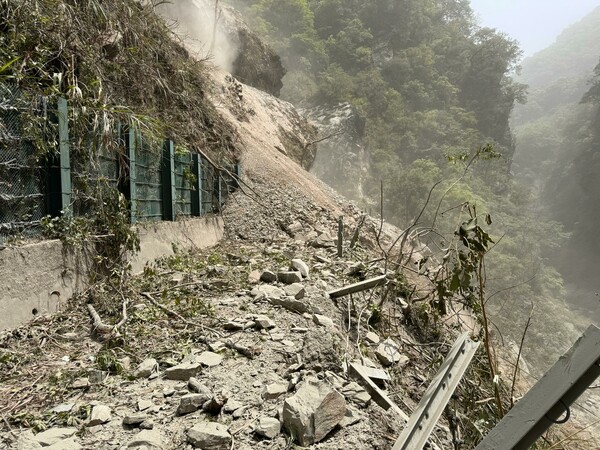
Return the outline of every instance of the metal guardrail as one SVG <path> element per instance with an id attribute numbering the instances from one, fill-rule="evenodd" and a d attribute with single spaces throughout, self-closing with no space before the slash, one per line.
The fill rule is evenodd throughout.
<path id="1" fill-rule="evenodd" d="M 458 338 L 436 374 L 414 412 L 410 417 L 406 426 L 391 450 L 422 450 L 441 415 L 468 367 L 479 346 L 479 342 L 472 341 L 468 332 Z"/>
<path id="2" fill-rule="evenodd" d="M 592 324 L 575 343 L 533 387 L 527 393 L 487 435 L 474 450 L 528 450 L 551 425 L 564 423 L 570 418 L 569 408 L 577 399 L 600 375 L 600 329 Z"/>

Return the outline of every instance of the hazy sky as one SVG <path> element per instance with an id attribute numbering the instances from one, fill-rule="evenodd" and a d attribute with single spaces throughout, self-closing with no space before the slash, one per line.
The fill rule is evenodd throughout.
<path id="1" fill-rule="evenodd" d="M 562 30 L 569 25 L 578 21 L 600 4 L 600 0 L 471 0 L 472 8 L 479 18 L 482 25 L 495 28 L 508 34 L 519 41 L 527 57 L 551 44 Z"/>

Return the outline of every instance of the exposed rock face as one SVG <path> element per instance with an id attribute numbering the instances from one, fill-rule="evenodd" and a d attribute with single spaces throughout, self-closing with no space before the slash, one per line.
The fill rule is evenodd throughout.
<path id="1" fill-rule="evenodd" d="M 279 57 L 271 47 L 259 38 L 257 34 L 250 30 L 240 13 L 234 9 L 220 2 L 219 6 L 217 26 L 214 42 L 212 33 L 215 17 L 214 4 L 213 0 L 179 0 L 160 7 L 160 13 L 166 18 L 178 21 L 178 32 L 183 36 L 187 36 L 186 45 L 201 56 L 211 54 L 217 64 L 230 72 L 243 83 L 264 91 L 273 95 L 278 96 L 283 85 L 282 80 L 286 72 Z"/>
<path id="2" fill-rule="evenodd" d="M 343 103 L 334 108 L 317 107 L 304 112 L 317 125 L 320 137 L 330 137 L 318 143 L 315 159 L 311 167 L 311 172 L 346 197 L 358 201 L 364 198 L 363 185 L 367 178 L 370 165 L 368 153 L 364 142 L 365 120 L 354 107 L 347 103 Z"/>

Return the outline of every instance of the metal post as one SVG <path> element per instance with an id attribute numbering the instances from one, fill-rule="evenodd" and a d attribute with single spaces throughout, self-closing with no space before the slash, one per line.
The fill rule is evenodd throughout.
<path id="1" fill-rule="evenodd" d="M 64 214 L 70 215 L 71 195 L 71 179 L 70 156 L 69 131 L 68 124 L 68 105 L 67 100 L 63 98 L 58 98 L 58 105 L 59 132 L 60 152 L 60 169 L 61 191 L 61 208 Z"/>
<path id="2" fill-rule="evenodd" d="M 570 417 L 569 408 L 576 400 L 600 375 L 600 329 L 592 324 L 575 343 L 535 385 L 527 393 L 488 434 L 474 450 L 528 450 L 544 432 L 552 425 L 558 423 L 563 423 Z"/>
<path id="3" fill-rule="evenodd" d="M 409 420 L 407 425 L 391 450 L 422 450 L 439 419 L 479 346 L 479 342 L 475 342 L 470 339 L 469 333 L 465 333 L 458 338 L 445 359 Z"/>
<path id="4" fill-rule="evenodd" d="M 169 220 L 174 221 L 176 212 L 176 196 L 175 177 L 174 154 L 174 143 L 170 140 L 165 141 L 162 158 L 162 179 L 163 201 L 163 220 Z"/>
<path id="5" fill-rule="evenodd" d="M 338 220 L 338 224 L 337 243 L 337 256 L 340 258 L 344 257 L 343 256 L 343 231 L 344 227 L 343 220 L 343 216 L 340 216 Z"/>
<path id="6" fill-rule="evenodd" d="M 131 223 L 135 223 L 137 220 L 137 190 L 136 185 L 137 181 L 136 158 L 136 153 L 137 135 L 136 131 L 133 127 L 129 127 L 127 135 L 126 147 L 127 153 L 127 159 L 128 197 L 130 205 L 130 219 Z"/>
<path id="7" fill-rule="evenodd" d="M 59 146 L 58 153 L 50 157 L 48 163 L 48 208 L 50 215 L 55 216 L 73 214 L 70 209 L 72 192 L 71 185 L 70 150 L 68 120 L 68 105 L 67 100 L 63 98 L 58 98 L 57 109 L 56 122 L 58 126 L 58 138 Z"/>
<path id="8" fill-rule="evenodd" d="M 217 178 L 216 183 L 214 183 L 216 191 L 216 196 L 218 204 L 217 211 L 215 212 L 219 212 L 221 211 L 222 203 L 222 198 L 221 175 L 220 170 L 214 169 L 214 173 Z"/>
<path id="9" fill-rule="evenodd" d="M 191 201 L 192 203 L 191 208 L 192 216 L 199 217 L 202 213 L 202 180 L 201 159 L 200 155 L 196 153 L 197 154 L 192 154 L 192 172 L 194 176 L 195 180 L 193 185 L 193 189 L 191 195 Z"/>

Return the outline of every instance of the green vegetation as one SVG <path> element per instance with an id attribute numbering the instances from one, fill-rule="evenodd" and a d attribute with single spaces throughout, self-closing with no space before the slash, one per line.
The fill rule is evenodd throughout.
<path id="1" fill-rule="evenodd" d="M 58 237 L 73 247 L 79 247 L 82 242 L 92 242 L 86 249 L 94 247 L 97 273 L 121 275 L 125 251 L 136 251 L 140 240 L 130 226 L 128 210 L 134 209 L 124 194 L 129 183 L 125 175 L 129 163 L 125 134 L 128 129 L 135 129 L 145 152 L 154 152 L 152 158 L 158 162 L 165 138 L 176 142 L 178 151 L 203 152 L 219 163 L 235 160 L 234 132 L 218 114 L 206 96 L 209 85 L 203 62 L 191 58 L 176 36 L 156 13 L 152 2 L 88 0 L 84 1 L 4 0 L 0 2 L 0 93 L 9 98 L 11 92 L 18 90 L 20 134 L 32 144 L 34 166 L 48 166 L 58 152 L 56 104 L 59 98 L 66 99 L 72 181 L 72 205 L 60 212 L 62 216 L 42 219 L 42 231 L 49 237 Z M 184 172 L 184 178 L 190 179 L 190 174 Z"/>
<path id="2" fill-rule="evenodd" d="M 543 256 L 566 237 L 558 223 L 541 219 L 532 204 L 533 191 L 510 176 L 515 143 L 509 125 L 509 118 L 516 102 L 524 101 L 526 87 L 513 79 L 521 53 L 515 41 L 500 32 L 478 26 L 468 1 L 426 0 L 368 0 L 238 0 L 233 3 L 246 12 L 259 32 L 267 38 L 281 55 L 287 69 L 282 96 L 295 104 L 306 106 L 350 102 L 366 120 L 366 142 L 370 158 L 370 179 L 366 185 L 371 209 L 380 210 L 380 185 L 383 189 L 382 213 L 385 219 L 405 228 L 412 224 L 412 237 L 418 237 L 433 250 L 438 261 L 446 254 L 466 204 L 475 206 L 480 217 L 490 214 L 495 220 L 488 230 L 495 243 L 486 256 L 486 291 L 493 320 L 500 330 L 518 342 L 532 302 L 543 305 L 539 310 L 544 320 L 557 321 L 545 315 L 551 311 L 550 304 L 562 304 L 564 292 L 559 274 L 544 262 Z M 532 327 L 525 347 L 541 336 L 542 330 Z M 422 306 L 421 314 L 436 314 L 434 304 Z"/>

